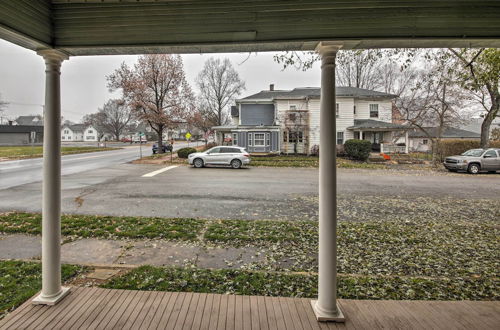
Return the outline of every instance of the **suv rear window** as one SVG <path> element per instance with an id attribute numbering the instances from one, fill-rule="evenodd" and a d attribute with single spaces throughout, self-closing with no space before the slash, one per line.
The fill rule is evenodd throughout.
<path id="1" fill-rule="evenodd" d="M 221 148 L 221 153 L 241 153 L 241 150 L 237 148 Z"/>

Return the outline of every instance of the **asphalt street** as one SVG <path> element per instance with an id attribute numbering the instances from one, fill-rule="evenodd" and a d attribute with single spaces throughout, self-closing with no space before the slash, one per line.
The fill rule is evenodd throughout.
<path id="1" fill-rule="evenodd" d="M 122 146 L 124 149 L 110 151 L 86 153 L 62 156 L 62 175 L 68 175 L 108 167 L 114 165 L 128 162 L 135 159 L 139 158 L 141 147 L 143 156 L 148 156 L 152 153 L 150 144 L 141 146 L 135 145 L 122 145 L 112 145 L 113 147 Z M 29 183 L 42 181 L 42 172 L 43 158 L 34 158 L 32 159 L 26 159 L 0 162 L 0 189 L 4 189 Z M 175 143 L 174 150 L 187 146 L 187 143 Z"/>
<path id="2" fill-rule="evenodd" d="M 246 219 L 317 219 L 318 170 L 305 168 L 250 168 L 238 170 L 226 168 L 212 168 L 196 169 L 186 166 L 170 167 L 151 165 L 119 164 L 63 176 L 62 211 L 68 213 L 144 216 L 219 218 Z M 410 201 L 420 198 L 445 199 L 486 199 L 500 202 L 500 175 L 482 175 L 454 174 L 418 171 L 338 169 L 338 194 L 343 198 L 370 196 L 381 196 L 386 199 L 401 198 Z M 0 190 L 0 211 L 18 210 L 39 212 L 41 207 L 41 182 L 34 182 Z"/>

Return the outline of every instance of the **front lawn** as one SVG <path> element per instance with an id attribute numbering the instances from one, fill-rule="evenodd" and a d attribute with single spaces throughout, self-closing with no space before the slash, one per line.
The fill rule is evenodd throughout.
<path id="1" fill-rule="evenodd" d="M 459 201 L 456 205 L 450 200 L 435 203 L 430 199 L 415 201 L 422 209 L 409 204 L 394 210 L 383 203 L 378 211 L 375 206 L 382 203 L 373 200 L 357 209 L 343 207 L 345 201 L 339 201 L 341 220 L 338 227 L 338 270 L 341 278 L 339 292 L 344 298 L 383 299 L 499 299 L 500 231 L 498 224 L 499 209 L 495 201 Z M 204 248 L 221 247 L 245 247 L 257 251 L 263 258 L 242 263 L 238 270 L 205 270 L 194 268 L 164 268 L 143 267 L 107 284 L 109 287 L 154 290 L 169 290 L 297 296 L 314 296 L 316 290 L 318 235 L 317 221 L 233 220 L 173 219 L 74 215 L 63 215 L 62 220 L 62 232 L 66 239 L 89 237 L 120 239 L 158 239 L 190 242 Z M 40 234 L 40 214 L 19 213 L 0 214 L 0 232 Z M 385 211 L 385 219 L 370 218 L 369 210 L 374 212 Z M 363 221 L 355 220 L 358 215 Z"/>
<path id="2" fill-rule="evenodd" d="M 13 159 L 35 158 L 43 156 L 43 146 L 20 146 L 12 147 L 0 146 L 0 158 Z M 61 147 L 61 154 L 63 155 L 93 152 L 102 151 L 117 150 L 121 148 L 108 148 L 100 147 L 84 146 L 80 147 L 76 146 L 74 147 Z"/>
<path id="3" fill-rule="evenodd" d="M 29 298 L 35 295 L 41 288 L 41 264 L 33 262 L 11 261 L 0 261 L 0 319 L 4 317 L 8 312 L 21 304 Z M 68 265 L 62 265 L 62 280 L 66 281 L 76 275 L 84 269 L 80 266 Z"/>
<path id="4" fill-rule="evenodd" d="M 295 155 L 285 155 L 275 156 L 271 155 L 269 156 L 255 156 L 251 157 L 251 166 L 262 167 L 304 167 L 319 168 L 319 157 L 315 156 Z M 354 168 L 377 169 L 385 169 L 388 167 L 383 164 L 378 164 L 356 161 L 344 158 L 337 157 L 337 168 Z"/>

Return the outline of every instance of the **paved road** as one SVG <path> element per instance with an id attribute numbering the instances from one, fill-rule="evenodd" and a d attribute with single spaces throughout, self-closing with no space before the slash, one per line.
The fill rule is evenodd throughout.
<path id="1" fill-rule="evenodd" d="M 147 216 L 256 219 L 277 219 L 281 218 L 308 219 L 317 219 L 318 169 L 284 168 L 253 168 L 238 170 L 219 168 L 196 169 L 185 166 L 180 166 L 150 177 L 141 176 L 164 167 L 149 165 L 122 164 L 63 177 L 63 212 L 74 213 Z M 492 201 L 500 206 L 500 175 L 437 174 L 413 171 L 397 171 L 341 169 L 338 176 L 339 198 L 352 201 L 353 207 L 371 196 L 373 203 L 378 203 L 378 198 L 393 201 L 396 205 L 413 203 L 417 198 L 423 198 L 439 200 L 446 204 L 448 199 L 453 199 L 457 202 L 480 198 Z M 41 200 L 40 183 L 31 183 L 26 185 L 0 190 L 0 211 L 18 210 L 40 211 Z"/>
<path id="2" fill-rule="evenodd" d="M 68 175 L 107 167 L 131 161 L 135 159 L 139 158 L 140 147 L 137 145 L 130 146 L 126 145 L 123 149 L 111 151 L 87 153 L 62 156 L 62 175 Z M 41 181 L 42 177 L 42 170 L 43 158 L 35 158 L 33 159 L 17 160 L 0 162 L 0 189 L 4 189 L 29 183 Z M 141 147 L 143 156 L 147 156 L 151 155 L 151 145 Z M 174 150 L 187 146 L 187 143 L 175 143 Z"/>

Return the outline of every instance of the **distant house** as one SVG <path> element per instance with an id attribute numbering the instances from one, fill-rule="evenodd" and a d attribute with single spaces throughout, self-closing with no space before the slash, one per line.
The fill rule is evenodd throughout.
<path id="1" fill-rule="evenodd" d="M 269 89 L 236 101 L 236 105 L 231 108 L 232 125 L 212 127 L 216 132 L 216 136 L 219 143 L 230 141 L 234 145 L 244 147 L 250 152 L 310 153 L 313 147 L 320 144 L 319 124 L 320 114 L 320 88 L 296 88 L 292 90 L 277 90 L 271 85 Z M 365 89 L 350 87 L 336 87 L 336 106 L 337 128 L 336 143 L 341 146 L 347 139 L 362 139 L 371 141 L 373 151 L 389 150 L 391 146 L 395 149 L 396 132 L 403 136 L 407 126 L 402 125 L 399 117 L 395 118 L 399 113 L 393 106 L 394 95 Z M 401 146 L 398 152 L 406 152 L 405 147 Z"/>
<path id="2" fill-rule="evenodd" d="M 89 126 L 82 124 L 75 124 L 71 125 L 63 125 L 61 132 L 61 140 L 68 142 L 97 142 L 99 135 L 97 131 L 93 126 L 89 125 Z"/>
<path id="3" fill-rule="evenodd" d="M 438 134 L 438 127 L 430 127 L 424 129 L 428 134 L 424 133 L 422 130 L 416 129 L 410 131 L 408 135 L 409 139 L 409 147 L 410 151 L 427 152 L 431 150 L 432 146 L 432 142 L 431 138 L 436 138 Z M 441 138 L 445 140 L 448 139 L 469 139 L 480 140 L 480 134 L 478 133 L 456 128 L 445 128 L 442 134 Z"/>
<path id="4" fill-rule="evenodd" d="M 43 126 L 35 125 L 0 125 L 0 145 L 18 145 L 41 144 L 43 141 Z"/>
<path id="5" fill-rule="evenodd" d="M 14 125 L 27 126 L 43 126 L 43 117 L 39 115 L 33 115 L 29 116 L 20 116 L 14 121 Z"/>

